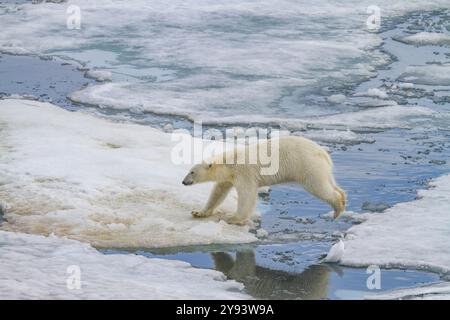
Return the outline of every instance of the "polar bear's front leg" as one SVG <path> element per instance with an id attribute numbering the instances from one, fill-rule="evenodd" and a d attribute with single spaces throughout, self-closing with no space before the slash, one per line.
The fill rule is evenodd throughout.
<path id="1" fill-rule="evenodd" d="M 227 182 L 221 183 L 216 183 L 213 188 L 210 195 L 207 203 L 204 208 L 200 211 L 192 211 L 192 215 L 195 217 L 207 217 L 213 215 L 214 211 L 224 200 L 233 186 L 232 184 Z"/>
<path id="2" fill-rule="evenodd" d="M 238 197 L 238 202 L 237 211 L 231 218 L 227 219 L 227 223 L 242 225 L 246 224 L 255 207 L 257 199 L 257 193 L 258 187 L 256 183 L 250 183 L 248 181 L 241 183 L 236 183 L 235 187 L 237 191 Z"/>

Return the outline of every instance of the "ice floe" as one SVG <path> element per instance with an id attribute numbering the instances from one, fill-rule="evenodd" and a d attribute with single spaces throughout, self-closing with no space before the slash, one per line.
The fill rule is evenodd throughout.
<path id="1" fill-rule="evenodd" d="M 387 95 L 386 91 L 376 88 L 371 88 L 364 92 L 360 92 L 355 94 L 355 96 L 362 96 L 375 97 L 381 99 L 387 99 L 388 97 L 388 93 Z"/>
<path id="2" fill-rule="evenodd" d="M 243 285 L 234 281 L 228 281 L 222 273 L 212 270 L 193 268 L 189 263 L 173 260 L 153 259 L 131 254 L 102 254 L 87 244 L 54 236 L 48 237 L 19 233 L 0 231 L 0 299 L 139 299 L 248 299 L 252 297 L 242 292 Z"/>
<path id="3" fill-rule="evenodd" d="M 399 78 L 399 80 L 409 83 L 425 85 L 429 85 L 446 86 L 450 85 L 450 64 L 430 64 L 423 66 L 408 66 L 403 74 Z"/>
<path id="4" fill-rule="evenodd" d="M 345 265 L 359 266 L 376 265 L 383 267 L 394 267 L 433 271 L 448 277 L 450 270 L 450 174 L 433 180 L 430 184 L 430 189 L 422 190 L 418 192 L 419 199 L 409 202 L 398 204 L 380 213 L 366 215 L 366 221 L 350 228 L 347 232 L 345 243 L 346 249 L 342 261 Z"/>
<path id="5" fill-rule="evenodd" d="M 86 73 L 86 77 L 88 77 L 94 79 L 98 81 L 111 81 L 112 79 L 112 74 L 110 71 L 104 70 L 88 70 Z"/>
<path id="6" fill-rule="evenodd" d="M 366 299 L 380 300 L 395 299 L 412 299 L 416 300 L 420 299 L 427 300 L 450 300 L 450 282 L 441 282 L 417 287 L 409 288 L 405 288 L 397 289 L 377 294 L 373 294 L 365 296 Z"/>
<path id="7" fill-rule="evenodd" d="M 397 40 L 410 44 L 419 45 L 446 45 L 450 44 L 450 35 L 446 33 L 426 32 L 421 32 L 401 38 Z"/>

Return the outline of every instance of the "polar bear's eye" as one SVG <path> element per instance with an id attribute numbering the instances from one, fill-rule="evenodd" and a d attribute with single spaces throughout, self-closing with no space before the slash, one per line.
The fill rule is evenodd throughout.
<path id="1" fill-rule="evenodd" d="M 194 171 L 189 172 L 192 174 L 194 174 Z"/>

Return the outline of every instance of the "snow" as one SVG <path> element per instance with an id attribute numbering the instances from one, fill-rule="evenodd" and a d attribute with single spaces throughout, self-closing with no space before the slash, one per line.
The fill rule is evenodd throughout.
<path id="1" fill-rule="evenodd" d="M 423 66 L 408 66 L 403 74 L 398 78 L 402 81 L 415 84 L 428 85 L 446 86 L 450 85 L 450 64 L 431 64 Z"/>
<path id="2" fill-rule="evenodd" d="M 118 254 L 106 255 L 99 252 L 89 245 L 76 241 L 53 236 L 47 237 L 18 233 L 0 231 L 0 295 L 0 299 L 156 299 L 247 299 L 251 297 L 242 292 L 243 285 L 233 281 L 228 281 L 222 273 L 212 270 L 192 268 L 187 262 L 159 259 L 153 259 L 131 254 Z M 79 269 L 79 288 L 73 279 Z"/>
<path id="3" fill-rule="evenodd" d="M 400 41 L 410 44 L 419 45 L 446 45 L 450 44 L 450 35 L 446 33 L 424 32 L 421 32 L 401 38 Z"/>
<path id="4" fill-rule="evenodd" d="M 413 83 L 409 83 L 406 82 L 402 83 L 397 83 L 396 86 L 401 89 L 405 89 L 405 90 L 414 88 L 414 84 Z"/>
<path id="5" fill-rule="evenodd" d="M 345 246 L 345 251 L 341 260 L 341 264 L 350 266 L 363 267 L 370 265 L 378 265 L 379 267 L 413 269 L 439 273 L 445 281 L 424 286 L 397 290 L 367 296 L 366 299 L 450 299 L 450 282 L 448 282 L 450 274 L 450 217 L 450 175 L 446 175 L 433 180 L 430 184 L 430 189 L 418 191 L 418 199 L 413 201 L 399 204 L 381 213 L 371 214 L 364 214 L 364 221 L 360 224 L 352 226 L 347 232 L 344 240 Z"/>
<path id="6" fill-rule="evenodd" d="M 331 130 L 323 129 L 321 130 L 312 130 L 305 132 L 295 132 L 294 135 L 298 135 L 303 136 L 312 140 L 317 141 L 328 143 L 364 143 L 362 142 L 369 143 L 373 143 L 375 140 L 362 134 L 358 134 L 350 130 Z"/>
<path id="7" fill-rule="evenodd" d="M 262 228 L 261 228 L 257 230 L 256 234 L 259 239 L 264 238 L 265 238 L 269 235 L 268 231 Z"/>
<path id="8" fill-rule="evenodd" d="M 387 99 L 388 97 L 387 93 L 383 90 L 376 88 L 371 88 L 364 92 L 360 92 L 355 94 L 354 96 L 362 96 L 375 97 L 381 99 Z"/>
<path id="9" fill-rule="evenodd" d="M 375 294 L 369 295 L 364 298 L 369 299 L 386 300 L 399 299 L 412 299 L 435 300 L 450 300 L 450 282 L 443 282 L 441 283 L 436 283 L 417 287 L 396 289 L 391 291 L 385 292 L 379 294 Z"/>
<path id="10" fill-rule="evenodd" d="M 324 126 L 328 125 L 333 126 L 343 126 L 351 129 L 366 128 L 377 128 L 381 129 L 394 128 L 408 128 L 410 121 L 420 120 L 420 118 L 433 118 L 434 113 L 431 109 L 424 107 L 392 105 L 392 106 L 381 107 L 359 111 L 326 116 L 306 120 L 308 123 L 320 126 Z"/>
<path id="11" fill-rule="evenodd" d="M 328 101 L 332 103 L 338 104 L 342 103 L 346 101 L 346 96 L 342 94 L 335 94 L 328 97 L 327 100 Z"/>
<path id="12" fill-rule="evenodd" d="M 96 79 L 94 80 L 101 81 L 111 81 L 112 79 L 112 74 L 110 71 L 102 70 L 90 70 L 86 72 L 86 76 L 89 78 Z"/>
<path id="13" fill-rule="evenodd" d="M 99 87 L 94 86 L 72 97 L 93 104 L 111 107 L 196 117 L 242 114 L 246 116 L 256 113 L 276 116 L 273 105 L 277 100 L 283 109 L 298 109 L 297 97 L 306 89 L 316 88 L 332 80 L 344 84 L 375 75 L 375 68 L 388 62 L 389 56 L 377 49 L 382 40 L 376 33 L 367 33 L 364 27 L 368 16 L 366 10 L 372 1 L 345 0 L 337 6 L 327 0 L 296 2 L 285 0 L 274 2 L 269 0 L 255 1 L 175 0 L 168 3 L 162 0 L 133 0 L 125 2 L 110 0 L 70 0 L 61 4 L 47 3 L 18 5 L 14 10 L 10 4 L 0 8 L 0 51 L 59 56 L 86 63 L 89 68 L 109 69 L 122 82 Z M 398 14 L 424 7 L 440 7 L 445 1 L 409 2 L 398 5 L 384 0 L 377 5 L 383 6 L 383 14 Z M 67 29 L 67 7 L 77 5 L 81 11 L 81 30 Z M 301 106 L 312 113 L 317 112 L 316 106 Z M 286 91 L 294 91 L 291 98 Z M 321 19 L 328 23 L 318 23 Z"/>
<path id="14" fill-rule="evenodd" d="M 411 124 L 417 124 L 418 120 L 431 123 L 446 113 L 438 113 L 427 107 L 415 106 L 401 106 L 392 101 L 393 105 L 386 106 L 345 113 L 304 118 L 294 118 L 288 119 L 273 117 L 269 117 L 257 114 L 252 115 L 252 125 L 265 124 L 277 126 L 294 131 L 316 128 L 325 130 L 316 132 L 312 131 L 308 132 L 312 137 L 316 134 L 322 136 L 325 142 L 336 132 L 330 128 L 343 128 L 344 130 L 339 130 L 338 139 L 344 141 L 348 138 L 353 141 L 356 137 L 351 133 L 346 132 L 347 129 L 351 130 L 368 129 L 409 128 Z M 202 121 L 203 125 L 248 123 L 248 116 L 242 115 L 234 115 L 236 116 L 210 117 L 204 117 Z M 366 139 L 363 137 L 357 137 L 357 139 Z M 197 120 L 194 116 L 193 121 Z M 295 134 L 304 134 L 299 132 Z"/>
<path id="15" fill-rule="evenodd" d="M 112 122 L 79 112 L 70 112 L 50 104 L 33 101 L 7 99 L 0 101 L 0 198 L 8 207 L 2 226 L 2 230 L 48 235 L 52 233 L 93 244 L 100 247 L 160 247 L 184 245 L 220 243 L 246 243 L 256 241 L 255 235 L 250 233 L 248 226 L 237 226 L 218 221 L 218 217 L 194 219 L 189 212 L 201 208 L 207 200 L 212 184 L 184 187 L 181 183 L 191 164 L 175 165 L 171 159 L 173 149 L 180 141 L 171 141 L 172 135 L 149 127 Z M 234 211 L 236 204 L 235 193 L 232 193 L 222 206 L 220 215 Z M 192 141 L 191 136 L 185 135 L 188 141 Z"/>
<path id="16" fill-rule="evenodd" d="M 353 266 L 365 266 L 373 264 L 390 268 L 408 268 L 436 272 L 444 275 L 450 272 L 450 217 L 450 174 L 438 178 L 430 183 L 431 188 L 418 191 L 418 200 L 398 204 L 380 213 L 366 215 L 366 221 L 349 229 L 345 239 L 345 245 L 346 249 L 341 264 Z"/>

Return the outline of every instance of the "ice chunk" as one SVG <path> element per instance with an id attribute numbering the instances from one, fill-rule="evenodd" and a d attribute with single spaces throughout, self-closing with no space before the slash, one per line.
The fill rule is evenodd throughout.
<path id="1" fill-rule="evenodd" d="M 257 230 L 256 234 L 258 238 L 265 238 L 270 234 L 264 229 L 261 228 Z"/>
<path id="2" fill-rule="evenodd" d="M 100 253 L 89 245 L 73 240 L 10 232 L 0 231 L 0 275 L 0 299 L 189 299 L 249 299 L 250 297 L 242 292 L 243 285 L 233 281 L 227 281 L 224 275 L 216 271 L 193 268 L 187 263 L 173 260 L 153 259 L 131 254 L 116 254 L 106 255 Z"/>
<path id="3" fill-rule="evenodd" d="M 373 264 L 391 268 L 396 267 L 417 269 L 437 272 L 444 274 L 450 272 L 450 214 L 450 174 L 438 178 L 431 182 L 431 189 L 418 191 L 419 200 L 398 204 L 381 213 L 366 215 L 366 221 L 349 229 L 345 240 L 346 250 L 342 260 L 343 264 L 355 266 L 365 266 Z"/>
<path id="4" fill-rule="evenodd" d="M 388 97 L 387 93 L 383 90 L 376 88 L 371 88 L 364 92 L 356 93 L 355 96 L 363 96 L 374 97 L 382 99 L 387 99 Z"/>
<path id="5" fill-rule="evenodd" d="M 406 288 L 396 289 L 390 291 L 377 294 L 372 294 L 365 297 L 367 299 L 378 299 L 382 300 L 393 299 L 404 299 L 443 300 L 450 300 L 450 282 L 442 282 L 433 284 L 410 288 Z"/>
<path id="6" fill-rule="evenodd" d="M 102 70 L 90 70 L 86 72 L 86 76 L 90 78 L 94 79 L 98 81 L 111 81 L 112 79 L 112 74 L 110 71 Z"/>
<path id="7" fill-rule="evenodd" d="M 405 82 L 416 84 L 429 85 L 437 85 L 446 86 L 450 85 L 450 65 L 446 64 L 432 64 L 424 66 L 411 66 L 407 67 L 405 71 L 398 79 Z"/>
<path id="8" fill-rule="evenodd" d="M 446 45 L 450 44 L 450 35 L 446 33 L 424 32 L 421 32 L 411 35 L 398 39 L 399 41 L 404 42 L 409 44 L 420 45 Z"/>
<path id="9" fill-rule="evenodd" d="M 293 134 L 300 135 L 313 140 L 322 142 L 331 143 L 345 143 L 352 144 L 365 142 L 368 143 L 373 143 L 375 140 L 372 138 L 362 134 L 357 134 L 350 130 L 328 130 L 325 129 L 321 130 L 311 130 L 305 133 L 299 132 Z"/>
<path id="10" fill-rule="evenodd" d="M 327 101 L 337 104 L 345 102 L 346 98 L 346 96 L 342 94 L 334 94 L 336 95 L 332 95 L 327 98 Z"/>

